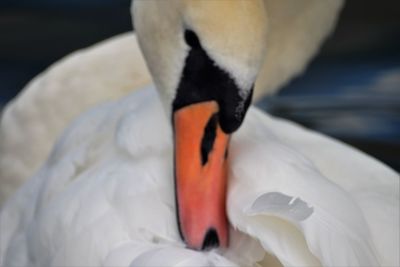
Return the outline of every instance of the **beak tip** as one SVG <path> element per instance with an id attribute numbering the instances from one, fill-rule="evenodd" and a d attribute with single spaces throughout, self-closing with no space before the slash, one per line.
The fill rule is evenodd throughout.
<path id="1" fill-rule="evenodd" d="M 202 248 L 200 249 L 205 250 L 209 250 L 213 248 L 219 247 L 220 244 L 218 235 L 216 230 L 212 228 L 208 230 L 203 241 Z"/>
<path id="2" fill-rule="evenodd" d="M 187 238 L 183 238 L 188 248 L 200 251 L 207 251 L 211 250 L 215 248 L 221 247 L 225 248 L 228 244 L 228 240 L 227 229 L 220 229 L 220 231 L 216 230 L 216 229 L 212 227 L 207 230 L 207 231 L 201 238 L 193 239 Z M 194 237 L 197 235 L 193 235 L 188 237 Z"/>

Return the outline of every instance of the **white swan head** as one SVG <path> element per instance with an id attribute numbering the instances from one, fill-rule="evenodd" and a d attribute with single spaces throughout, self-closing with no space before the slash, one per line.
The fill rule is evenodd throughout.
<path id="1" fill-rule="evenodd" d="M 134 1 L 132 10 L 135 28 L 141 49 L 167 112 L 172 119 L 175 143 L 175 167 L 176 191 L 179 227 L 182 237 L 190 247 L 197 249 L 218 245 L 226 246 L 228 242 L 228 230 L 225 211 L 226 171 L 226 159 L 229 136 L 240 127 L 250 103 L 255 81 L 265 58 L 267 31 L 267 17 L 263 0 L 237 0 L 201 1 L 179 0 L 164 1 L 150 0 L 142 1 Z"/>

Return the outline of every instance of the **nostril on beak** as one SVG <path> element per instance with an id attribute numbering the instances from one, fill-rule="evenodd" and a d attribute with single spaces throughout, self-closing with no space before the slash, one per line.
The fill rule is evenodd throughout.
<path id="1" fill-rule="evenodd" d="M 202 250 L 209 250 L 213 248 L 219 247 L 219 240 L 218 235 L 215 229 L 212 228 L 208 230 L 205 236 L 202 247 Z"/>

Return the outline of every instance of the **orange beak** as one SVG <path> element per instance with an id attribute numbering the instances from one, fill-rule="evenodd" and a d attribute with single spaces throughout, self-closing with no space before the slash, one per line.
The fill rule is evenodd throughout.
<path id="1" fill-rule="evenodd" d="M 173 117 L 175 136 L 175 174 L 176 194 L 179 228 L 182 237 L 189 247 L 197 250 L 220 246 L 226 247 L 228 243 L 228 224 L 226 214 L 226 189 L 227 163 L 226 159 L 229 136 L 222 131 L 219 125 L 218 118 L 219 107 L 216 101 L 207 101 L 187 106 L 175 111 Z"/>

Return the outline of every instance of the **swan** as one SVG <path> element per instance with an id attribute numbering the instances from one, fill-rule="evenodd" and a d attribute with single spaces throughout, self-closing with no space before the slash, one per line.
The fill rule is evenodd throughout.
<path id="1" fill-rule="evenodd" d="M 398 224 L 399 176 L 394 171 L 366 155 L 334 140 L 309 131 L 289 122 L 272 118 L 253 107 L 249 109 L 243 124 L 232 137 L 228 153 L 229 162 L 229 185 L 227 207 L 228 218 L 231 223 L 229 247 L 203 252 L 187 249 L 181 239 L 175 220 L 175 206 L 172 169 L 173 133 L 165 114 L 170 112 L 169 100 L 174 92 L 166 90 L 160 101 L 154 88 L 147 88 L 116 101 L 102 104 L 84 114 L 68 128 L 56 145 L 45 165 L 7 202 L 1 213 L 0 264 L 7 266 L 96 266 L 158 266 L 163 265 L 240 266 L 281 264 L 285 266 L 398 266 Z M 155 77 L 157 88 L 163 87 L 178 77 L 169 73 Z M 152 74 L 167 71 L 162 64 L 152 65 L 151 54 L 146 56 Z M 150 46 L 143 39 L 144 54 L 151 52 Z M 193 32 L 186 38 L 199 45 Z M 224 127 L 239 127 L 228 122 Z M 236 73 L 234 66 L 230 71 Z"/>
<path id="2" fill-rule="evenodd" d="M 151 84 L 151 77 L 134 34 L 127 33 L 112 38 L 94 46 L 74 53 L 56 63 L 42 74 L 33 79 L 19 95 L 4 108 L 0 123 L 0 206 L 23 183 L 37 171 L 48 157 L 55 142 L 67 125 L 83 112 L 99 103 L 120 98 L 127 95 L 133 90 Z M 253 97 L 255 101 L 261 98 L 264 94 L 272 93 L 304 70 L 305 66 L 317 51 L 322 41 L 328 36 L 336 22 L 337 15 L 343 4 L 343 0 L 328 0 L 323 2 L 316 0 L 264 0 L 268 15 L 268 32 L 266 57 L 256 81 Z"/>

